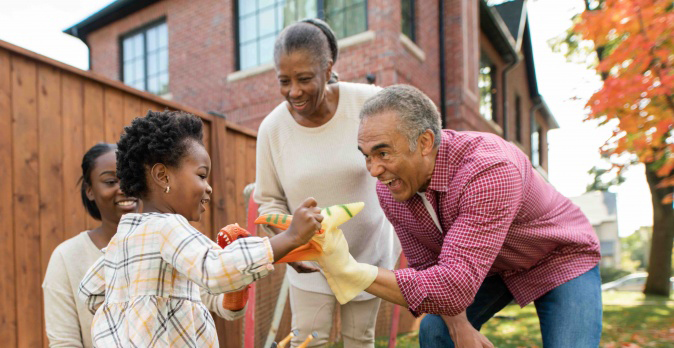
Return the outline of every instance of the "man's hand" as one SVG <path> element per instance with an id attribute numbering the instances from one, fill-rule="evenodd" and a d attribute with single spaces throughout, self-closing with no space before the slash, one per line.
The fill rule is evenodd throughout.
<path id="1" fill-rule="evenodd" d="M 460 314 L 452 317 L 448 316 L 442 316 L 448 328 L 452 340 L 457 348 L 494 348 L 493 344 L 483 335 L 473 327 L 468 320 L 465 311 Z"/>

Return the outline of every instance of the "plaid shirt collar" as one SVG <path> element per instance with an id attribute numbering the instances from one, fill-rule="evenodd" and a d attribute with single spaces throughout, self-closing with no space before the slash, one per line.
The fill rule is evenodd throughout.
<path id="1" fill-rule="evenodd" d="M 449 190 L 449 186 L 455 172 L 454 170 L 447 170 L 447 169 L 455 166 L 450 163 L 452 158 L 450 158 L 451 145 L 451 141 L 455 136 L 454 131 L 448 130 L 442 130 L 441 135 L 441 144 L 440 144 L 436 155 L 434 169 L 431 177 L 431 181 L 426 191 L 425 191 L 428 198 L 428 191 L 433 191 L 445 193 Z M 413 204 L 416 204 L 420 202 L 420 197 L 415 194 L 403 203 L 408 207 Z"/>

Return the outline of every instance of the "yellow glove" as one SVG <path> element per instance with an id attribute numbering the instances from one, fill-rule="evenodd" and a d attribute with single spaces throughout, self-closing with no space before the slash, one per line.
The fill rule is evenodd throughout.
<path id="1" fill-rule="evenodd" d="M 317 261 L 320 265 L 327 280 L 338 301 L 342 304 L 347 303 L 373 283 L 378 273 L 378 267 L 358 262 L 350 255 L 347 242 L 339 226 L 360 212 L 364 206 L 363 202 L 325 207 L 321 212 L 324 218 L 322 224 L 322 230 L 314 236 L 310 242 L 290 252 L 278 262 L 310 261 Z M 291 215 L 275 214 L 259 216 L 255 223 L 268 224 L 283 229 L 287 229 L 292 219 Z"/>

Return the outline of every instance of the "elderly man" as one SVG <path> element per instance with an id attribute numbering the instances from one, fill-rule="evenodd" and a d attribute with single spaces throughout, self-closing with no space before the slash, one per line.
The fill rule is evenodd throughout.
<path id="1" fill-rule="evenodd" d="M 369 274 L 365 290 L 388 301 L 405 306 L 415 315 L 429 313 L 421 323 L 420 340 L 421 346 L 491 346 L 489 342 L 476 331 L 495 314 L 514 299 L 522 307 L 534 301 L 540 322 L 544 347 L 597 347 L 600 341 L 602 313 L 598 264 L 600 257 L 598 241 L 589 222 L 579 209 L 559 193 L 534 170 L 527 156 L 514 145 L 493 134 L 441 130 L 439 115 L 433 101 L 412 86 L 397 85 L 386 88 L 368 100 L 362 108 L 358 144 L 371 175 L 379 179 L 377 190 L 381 206 L 396 230 L 409 263 L 409 268 L 392 271 L 359 264 L 352 273 Z"/>

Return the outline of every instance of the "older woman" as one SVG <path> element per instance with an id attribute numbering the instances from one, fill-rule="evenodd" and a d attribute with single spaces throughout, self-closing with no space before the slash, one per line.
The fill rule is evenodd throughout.
<path id="1" fill-rule="evenodd" d="M 385 268 L 393 268 L 400 251 L 399 243 L 379 205 L 375 191 L 376 179 L 369 176 L 357 147 L 358 117 L 362 104 L 381 89 L 370 85 L 336 81 L 332 68 L 338 56 L 337 43 L 334 33 L 324 21 L 309 19 L 292 25 L 284 29 L 277 38 L 274 49 L 275 66 L 281 94 L 286 100 L 275 108 L 263 121 L 258 132 L 255 200 L 260 204 L 260 213 L 289 213 L 302 202 L 302 197 L 312 196 L 324 206 L 360 201 L 365 202 L 365 209 L 342 227 L 352 254 L 357 261 Z M 291 264 L 293 268 L 286 271 L 290 284 L 290 299 L 292 314 L 292 328 L 301 331 L 292 344 L 297 345 L 312 331 L 318 331 L 318 337 L 312 341 L 312 345 L 324 345 L 329 337 L 336 300 L 323 275 L 307 265 Z M 381 301 L 368 293 L 361 293 L 354 300 L 340 307 L 342 335 L 346 347 L 374 347 L 374 322 Z"/>

